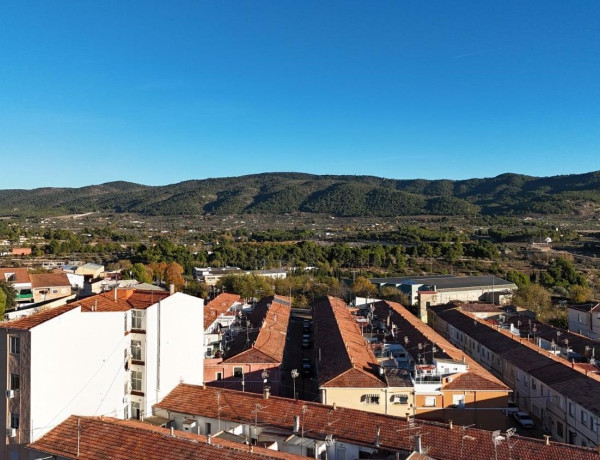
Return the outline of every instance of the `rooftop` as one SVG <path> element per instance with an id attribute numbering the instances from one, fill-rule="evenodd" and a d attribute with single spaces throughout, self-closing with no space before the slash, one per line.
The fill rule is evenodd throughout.
<path id="1" fill-rule="evenodd" d="M 370 281 L 375 284 L 389 284 L 397 285 L 406 284 L 434 286 L 438 292 L 443 290 L 491 287 L 493 286 L 514 289 L 518 287 L 513 283 L 491 275 L 467 276 L 441 275 L 436 276 L 425 276 L 409 277 L 387 278 L 374 278 Z"/>
<path id="2" fill-rule="evenodd" d="M 584 312 L 596 312 L 600 311 L 600 303 L 596 302 L 589 302 L 585 303 L 573 304 L 567 306 L 569 309 L 573 309 Z"/>
<path id="3" fill-rule="evenodd" d="M 275 295 L 261 299 L 255 307 L 253 312 L 248 315 L 248 320 L 255 329 L 247 335 L 242 332 L 237 335 L 224 356 L 224 362 L 231 363 L 282 363 L 289 321 L 291 313 L 291 298 Z"/>
<path id="4" fill-rule="evenodd" d="M 33 289 L 34 288 L 54 287 L 61 286 L 71 286 L 69 279 L 65 273 L 32 274 L 29 275 Z"/>
<path id="5" fill-rule="evenodd" d="M 204 331 L 221 315 L 229 310 L 233 304 L 240 301 L 241 297 L 237 294 L 225 293 L 221 293 L 204 307 Z"/>
<path id="6" fill-rule="evenodd" d="M 84 460 L 100 459 L 127 460 L 131 459 L 150 460 L 163 460 L 168 458 L 193 459 L 203 460 L 213 458 L 254 460 L 258 458 L 271 459 L 306 459 L 299 456 L 254 446 L 251 451 L 249 446 L 213 436 L 209 445 L 206 436 L 177 431 L 172 436 L 169 429 L 158 427 L 135 420 L 121 420 L 104 417 L 84 417 L 72 416 L 29 446 L 29 448 L 62 458 Z"/>
<path id="7" fill-rule="evenodd" d="M 490 431 L 457 426 L 450 428 L 448 424 L 383 415 L 369 412 L 271 396 L 268 400 L 264 400 L 262 395 L 218 388 L 180 384 L 155 407 L 177 413 L 226 420 L 246 424 L 255 419 L 257 403 L 264 407 L 257 416 L 258 424 L 292 432 L 295 416 L 301 416 L 304 432 L 313 439 L 322 439 L 331 434 L 335 441 L 371 447 L 376 443 L 378 429 L 380 449 L 392 452 L 412 450 L 415 434 L 421 434 L 423 448 L 428 450 L 428 455 L 437 459 L 494 459 L 496 451 Z M 510 458 L 524 460 L 598 460 L 598 450 L 551 442 L 546 446 L 544 440 L 514 436 L 508 441 L 504 441 L 497 446 L 497 458 Z"/>
<path id="8" fill-rule="evenodd" d="M 327 297 L 314 305 L 313 314 L 315 329 L 315 348 L 321 350 L 321 358 L 318 365 L 319 386 L 340 387 L 362 387 L 369 388 L 386 386 L 384 381 L 378 375 L 379 363 L 374 353 L 363 337 L 359 327 L 345 302 L 339 298 Z"/>
<path id="9" fill-rule="evenodd" d="M 0 279 L 6 281 L 13 283 L 30 283 L 30 276 L 28 272 L 27 268 L 0 268 Z"/>

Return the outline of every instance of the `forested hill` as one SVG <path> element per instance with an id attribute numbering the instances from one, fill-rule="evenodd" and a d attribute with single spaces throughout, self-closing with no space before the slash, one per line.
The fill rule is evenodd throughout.
<path id="1" fill-rule="evenodd" d="M 513 174 L 505 174 L 492 178 L 461 180 L 397 180 L 366 176 L 349 176 L 315 175 L 296 173 L 268 173 L 235 177 L 187 181 L 165 186 L 148 186 L 125 182 L 115 182 L 78 188 L 42 188 L 31 190 L 0 190 L 0 216 L 51 215 L 97 211 L 127 212 L 154 215 L 242 214 L 247 213 L 276 214 L 303 212 L 328 214 L 338 216 L 385 216 L 429 214 L 434 215 L 506 214 L 521 215 L 531 213 L 556 214 L 575 214 L 600 202 L 600 171 L 583 174 L 547 177 L 542 178 Z"/>

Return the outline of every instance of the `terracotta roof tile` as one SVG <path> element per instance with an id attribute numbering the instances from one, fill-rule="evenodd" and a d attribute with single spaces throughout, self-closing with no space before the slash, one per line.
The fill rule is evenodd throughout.
<path id="1" fill-rule="evenodd" d="M 474 390 L 487 390 L 508 391 L 511 389 L 489 372 L 482 366 L 464 352 L 453 345 L 445 338 L 415 316 L 408 310 L 400 304 L 395 302 L 386 301 L 375 303 L 376 311 L 383 315 L 386 312 L 381 310 L 387 308 L 391 309 L 391 321 L 398 326 L 398 335 L 403 336 L 411 331 L 419 333 L 417 337 L 412 336 L 411 340 L 414 345 L 422 341 L 428 341 L 434 343 L 437 349 L 436 358 L 443 358 L 447 357 L 456 361 L 465 361 L 469 366 L 468 371 L 469 377 L 465 375 L 455 379 L 451 383 L 444 385 L 444 389 L 459 389 L 458 385 L 473 385 L 467 389 Z"/>
<path id="2" fill-rule="evenodd" d="M 379 366 L 377 359 L 363 337 L 354 317 L 343 300 L 332 297 L 328 297 L 314 305 L 313 311 L 315 330 L 315 348 L 321 349 L 321 358 L 318 366 L 319 386 L 368 387 L 385 387 L 385 383 L 377 375 Z"/>
<path id="3" fill-rule="evenodd" d="M 54 287 L 59 286 L 71 286 L 69 279 L 65 273 L 50 273 L 46 274 L 29 274 L 32 286 L 32 288 Z"/>
<path id="4" fill-rule="evenodd" d="M 0 328 L 6 329 L 29 330 L 64 313 L 77 308 L 78 305 L 68 304 L 62 306 L 46 310 L 24 317 L 13 320 L 0 323 Z"/>
<path id="5" fill-rule="evenodd" d="M 26 268 L 0 268 L 0 279 L 7 281 L 6 280 L 7 275 L 14 275 L 14 280 L 9 281 L 12 283 L 30 283 L 30 276 Z"/>
<path id="6" fill-rule="evenodd" d="M 123 460 L 136 459 L 147 460 L 182 459 L 231 459 L 254 460 L 258 458 L 271 459 L 306 459 L 303 457 L 254 446 L 251 453 L 249 446 L 214 437 L 209 445 L 205 436 L 177 431 L 171 437 L 170 430 L 133 420 L 120 420 L 112 418 L 104 418 L 71 416 L 44 436 L 27 447 L 62 458 L 84 460 L 98 460 L 102 459 Z"/>
<path id="7" fill-rule="evenodd" d="M 285 346 L 289 321 L 291 313 L 291 303 L 290 298 L 277 295 L 260 300 L 259 313 L 264 311 L 264 316 L 261 323 L 252 322 L 253 326 L 258 326 L 259 330 L 251 333 L 250 342 L 254 344 L 250 348 L 246 348 L 246 338 L 245 334 L 239 334 L 230 349 L 225 356 L 224 362 L 231 363 L 281 363 L 283 359 L 283 353 Z M 258 320 L 258 316 L 254 315 L 254 320 Z"/>
<path id="8" fill-rule="evenodd" d="M 237 294 L 225 293 L 221 293 L 204 307 L 204 331 L 221 315 L 227 312 L 233 304 L 240 301 L 241 297 Z"/>
<path id="9" fill-rule="evenodd" d="M 587 448 L 552 442 L 547 445 L 541 440 L 517 436 L 511 437 L 510 442 L 503 441 L 497 448 L 497 456 L 490 431 L 455 426 L 452 430 L 447 424 L 418 420 L 408 422 L 403 418 L 377 414 L 369 412 L 271 396 L 266 402 L 262 395 L 218 388 L 180 384 L 155 407 L 187 415 L 195 415 L 247 424 L 251 420 L 255 420 L 256 404 L 264 406 L 257 420 L 263 426 L 292 431 L 295 416 L 301 416 L 305 433 L 309 433 L 312 438 L 323 439 L 329 434 L 336 441 L 372 447 L 375 443 L 378 426 L 380 430 L 379 444 L 381 449 L 389 452 L 410 451 L 414 444 L 414 435 L 421 434 L 423 448 L 428 450 L 428 456 L 441 460 L 478 459 L 560 460 L 598 460 L 598 453 L 596 449 Z"/>

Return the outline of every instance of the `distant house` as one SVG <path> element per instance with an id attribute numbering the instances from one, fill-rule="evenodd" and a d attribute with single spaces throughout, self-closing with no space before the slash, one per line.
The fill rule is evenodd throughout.
<path id="1" fill-rule="evenodd" d="M 0 268 L 0 278 L 12 286 L 15 290 L 17 295 L 16 299 L 18 303 L 29 303 L 33 302 L 32 286 L 30 276 L 26 268 Z"/>
<path id="2" fill-rule="evenodd" d="M 24 248 L 12 248 L 10 254 L 10 255 L 17 256 L 26 256 L 31 255 L 32 251 L 32 249 L 23 247 Z"/>
<path id="3" fill-rule="evenodd" d="M 91 263 L 87 263 L 76 268 L 75 274 L 92 276 L 90 278 L 96 278 L 100 276 L 104 271 L 104 266 L 102 265 Z"/>
<path id="4" fill-rule="evenodd" d="M 32 286 L 33 300 L 35 303 L 58 298 L 65 297 L 71 295 L 71 284 L 66 274 L 54 273 L 48 274 L 30 274 L 30 277 Z"/>

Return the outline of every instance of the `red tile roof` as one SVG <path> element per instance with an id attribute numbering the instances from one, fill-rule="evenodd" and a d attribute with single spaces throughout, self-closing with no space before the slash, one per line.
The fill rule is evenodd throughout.
<path id="1" fill-rule="evenodd" d="M 6 275 L 10 274 L 14 274 L 15 279 L 9 282 L 14 283 L 30 283 L 30 276 L 26 268 L 0 268 L 0 279 L 7 281 L 6 280 Z"/>
<path id="2" fill-rule="evenodd" d="M 544 440 L 515 436 L 503 441 L 495 448 L 490 431 L 455 426 L 451 430 L 447 424 L 415 419 L 409 422 L 403 418 L 297 400 L 271 396 L 268 400 L 264 400 L 262 395 L 218 388 L 180 384 L 155 407 L 165 410 L 186 415 L 201 416 L 247 424 L 255 420 L 257 403 L 263 406 L 258 415 L 257 422 L 263 426 L 292 431 L 295 417 L 300 415 L 304 430 L 312 438 L 322 439 L 331 434 L 335 441 L 373 447 L 379 427 L 380 431 L 379 443 L 381 449 L 391 452 L 412 450 L 415 434 L 421 434 L 423 448 L 428 450 L 428 455 L 436 459 L 477 459 L 562 460 L 598 460 L 598 453 L 596 449 L 587 448 L 552 442 L 546 445 Z"/>
<path id="3" fill-rule="evenodd" d="M 31 280 L 32 288 L 39 288 L 54 287 L 63 286 L 70 287 L 71 285 L 69 279 L 65 273 L 58 273 L 36 274 L 29 274 Z"/>
<path id="4" fill-rule="evenodd" d="M 403 324 L 407 323 L 429 341 L 435 344 L 438 349 L 439 349 L 453 360 L 458 361 L 464 361 L 469 365 L 468 374 L 464 374 L 459 377 L 454 378 L 452 382 L 444 385 L 443 389 L 460 389 L 479 390 L 510 391 L 510 388 L 480 365 L 478 362 L 453 345 L 446 339 L 414 315 L 399 303 L 388 301 L 376 303 L 376 308 L 386 305 L 400 317 L 392 317 L 392 322 L 397 323 L 401 320 Z"/>
<path id="5" fill-rule="evenodd" d="M 315 348 L 320 350 L 321 358 L 318 366 L 319 386 L 332 387 L 354 387 L 369 388 L 386 387 L 385 382 L 377 376 L 379 367 L 377 359 L 363 337 L 354 317 L 343 300 L 333 297 L 329 297 L 315 304 L 313 312 L 315 328 Z"/>
<path id="6" fill-rule="evenodd" d="M 226 293 L 222 293 L 216 297 L 204 307 L 204 331 L 221 315 L 228 311 L 233 304 L 240 301 L 241 297 L 237 294 Z"/>
<path id="7" fill-rule="evenodd" d="M 289 321 L 291 313 L 291 298 L 276 295 L 267 299 L 267 310 L 257 335 L 253 336 L 254 343 L 251 348 L 244 348 L 240 350 L 233 348 L 225 356 L 224 362 L 231 363 L 281 363 L 283 359 L 283 353 L 285 346 Z M 243 334 L 238 334 L 239 343 L 245 342 Z"/>
<path id="8" fill-rule="evenodd" d="M 209 445 L 205 436 L 175 430 L 173 437 L 168 429 L 153 426 L 143 422 L 132 420 L 120 420 L 112 418 L 82 417 L 72 416 L 38 440 L 28 445 L 29 448 L 62 458 L 84 460 L 98 460 L 102 459 L 123 460 L 137 459 L 144 460 L 187 459 L 230 459 L 255 460 L 259 458 L 270 459 L 298 460 L 307 458 L 291 454 L 254 446 L 250 446 L 214 437 Z"/>
<path id="9" fill-rule="evenodd" d="M 133 308 L 138 309 L 144 309 L 169 296 L 169 292 L 157 291 L 139 291 L 132 289 L 119 289 L 117 292 L 117 300 L 114 299 L 114 290 L 93 296 L 62 306 L 46 310 L 24 317 L 13 320 L 0 323 L 0 328 L 27 330 L 39 325 L 77 307 L 81 307 L 82 312 L 86 312 L 101 311 L 105 312 L 114 311 L 127 311 Z"/>

